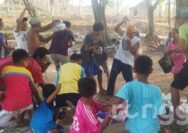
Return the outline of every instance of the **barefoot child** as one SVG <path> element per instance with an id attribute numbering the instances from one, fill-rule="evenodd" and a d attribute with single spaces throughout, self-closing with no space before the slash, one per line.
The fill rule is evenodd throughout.
<path id="1" fill-rule="evenodd" d="M 17 116 L 24 112 L 28 110 L 31 110 L 33 106 L 32 103 L 32 91 L 30 88 L 32 87 L 29 85 L 33 84 L 33 79 L 30 72 L 25 68 L 28 66 L 29 56 L 25 50 L 19 49 L 15 51 L 14 50 L 12 57 L 13 61 L 15 65 L 10 65 L 3 68 L 1 76 L 5 85 L 5 96 L 2 103 L 2 111 L 0 111 L 0 127 L 4 127 L 9 125 L 10 120 L 15 116 Z M 17 120 L 17 125 L 20 125 L 23 117 L 19 117 L 18 122 Z"/>
<path id="2" fill-rule="evenodd" d="M 70 133 L 101 133 L 108 125 L 111 119 L 110 115 L 106 117 L 102 123 L 99 122 L 97 118 L 96 113 L 99 111 L 105 111 L 106 109 L 100 104 L 96 103 L 93 99 L 93 97 L 96 93 L 96 83 L 94 79 L 88 78 L 83 78 L 85 79 L 81 79 L 78 84 L 79 90 L 79 92 L 81 96 L 80 100 L 79 100 L 77 105 L 76 110 L 74 117 L 74 121 L 73 121 Z"/>
<path id="3" fill-rule="evenodd" d="M 134 71 L 137 75 L 137 80 L 127 83 L 118 91 L 116 95 L 117 99 L 116 98 L 116 103 L 121 103 L 125 100 L 128 100 L 128 102 L 130 106 L 128 109 L 128 113 L 129 115 L 128 119 L 125 124 L 126 129 L 128 129 L 130 133 L 158 133 L 160 128 L 160 125 L 158 116 L 159 116 L 165 113 L 165 112 L 162 105 L 163 105 L 161 93 L 160 89 L 156 86 L 148 82 L 149 75 L 151 74 L 153 69 L 152 68 L 153 63 L 151 59 L 147 56 L 138 56 L 135 61 L 134 66 Z"/>
<path id="4" fill-rule="evenodd" d="M 41 102 L 35 111 L 32 118 L 30 122 L 30 128 L 32 129 L 33 133 L 57 133 L 59 132 L 58 127 L 54 120 L 54 107 L 53 103 L 55 99 L 57 92 L 58 94 L 59 89 L 55 89 L 57 88 L 53 85 L 51 84 L 45 84 L 43 88 L 43 95 L 45 99 L 45 100 Z"/>

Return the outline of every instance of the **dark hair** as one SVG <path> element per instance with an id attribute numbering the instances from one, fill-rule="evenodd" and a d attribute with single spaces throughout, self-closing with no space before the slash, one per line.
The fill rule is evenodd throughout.
<path id="1" fill-rule="evenodd" d="M 29 56 L 27 52 L 25 50 L 21 49 L 18 49 L 14 51 L 12 55 L 13 62 L 16 64 L 21 62 L 21 61 L 26 59 L 30 57 Z"/>
<path id="2" fill-rule="evenodd" d="M 23 17 L 22 22 L 24 22 L 28 21 L 28 18 L 27 17 Z"/>
<path id="3" fill-rule="evenodd" d="M 72 54 L 70 57 L 70 61 L 77 61 L 81 60 L 81 55 L 79 54 Z"/>
<path id="4" fill-rule="evenodd" d="M 56 87 L 52 84 L 46 84 L 42 86 L 43 94 L 43 95 L 45 99 L 49 97 L 56 89 Z"/>
<path id="5" fill-rule="evenodd" d="M 104 27 L 102 23 L 95 23 L 93 26 L 93 31 L 98 32 L 105 30 L 104 29 Z"/>
<path id="6" fill-rule="evenodd" d="M 172 31 L 178 34 L 179 34 L 179 32 L 177 28 L 173 28 Z"/>
<path id="7" fill-rule="evenodd" d="M 69 27 L 71 27 L 71 22 L 66 20 L 62 22 L 66 25 L 67 29 Z"/>
<path id="8" fill-rule="evenodd" d="M 79 94 L 83 97 L 89 97 L 93 96 L 96 92 L 97 91 L 96 88 L 96 83 L 94 79 L 86 77 L 87 78 L 80 79 L 78 83 L 78 88 Z"/>
<path id="9" fill-rule="evenodd" d="M 46 55 L 50 54 L 48 49 L 47 49 L 43 47 L 40 47 L 36 49 L 33 54 L 32 57 L 35 59 L 40 58 L 38 59 L 43 59 L 45 56 Z"/>
<path id="10" fill-rule="evenodd" d="M 149 57 L 145 55 L 141 55 L 136 57 L 134 65 L 136 73 L 145 75 L 149 75 L 151 72 L 152 67 L 153 63 L 152 59 Z"/>

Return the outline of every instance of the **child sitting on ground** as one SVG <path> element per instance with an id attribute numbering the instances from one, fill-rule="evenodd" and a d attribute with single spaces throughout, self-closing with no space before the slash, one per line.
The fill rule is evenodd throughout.
<path id="1" fill-rule="evenodd" d="M 156 86 L 148 82 L 149 75 L 151 74 L 153 69 L 152 68 L 153 63 L 151 59 L 147 56 L 142 55 L 144 56 L 139 56 L 135 59 L 134 70 L 133 68 L 134 72 L 137 74 L 137 80 L 127 83 L 117 92 L 116 97 L 114 101 L 116 103 L 121 103 L 125 100 L 128 100 L 130 107 L 128 108 L 128 112 L 129 116 L 132 115 L 128 119 L 125 124 L 125 126 L 129 131 L 131 133 L 158 133 L 158 132 L 160 128 L 160 124 L 158 116 L 159 116 L 165 113 L 165 109 L 163 107 L 163 102 L 160 89 Z"/>
<path id="2" fill-rule="evenodd" d="M 70 58 L 70 62 L 65 64 L 62 66 L 61 66 L 58 74 L 59 76 L 57 88 L 60 88 L 60 90 L 57 95 L 56 100 L 56 104 L 57 111 L 56 113 L 58 119 L 59 115 L 59 110 L 60 108 L 68 106 L 67 101 L 71 102 L 74 106 L 76 106 L 78 101 L 80 97 L 80 96 L 78 93 L 78 83 L 79 79 L 83 78 L 85 76 L 85 72 L 81 65 L 81 55 L 77 54 L 72 54 Z"/>
<path id="3" fill-rule="evenodd" d="M 43 86 L 43 95 L 45 99 L 46 100 L 42 101 L 36 109 L 34 113 L 30 122 L 30 128 L 32 129 L 33 133 L 57 133 L 59 132 L 58 125 L 55 123 L 54 118 L 54 102 L 57 92 L 58 94 L 59 89 L 54 86 L 55 85 L 49 84 L 47 84 Z"/>
<path id="4" fill-rule="evenodd" d="M 15 65 L 10 65 L 3 68 L 1 76 L 5 84 L 5 96 L 2 103 L 2 111 L 0 111 L 0 127 L 10 126 L 10 121 L 14 116 L 18 116 L 19 115 L 17 122 L 17 125 L 21 125 L 23 121 L 23 115 L 20 114 L 22 114 L 26 111 L 31 110 L 33 106 L 32 101 L 32 90 L 30 89 L 33 84 L 33 79 L 31 73 L 25 68 L 28 66 L 28 62 L 29 56 L 25 50 L 19 49 L 15 51 L 14 50 L 12 57 L 13 61 Z"/>
<path id="5" fill-rule="evenodd" d="M 96 113 L 99 111 L 105 111 L 109 110 L 100 104 L 95 102 L 93 99 L 93 97 L 96 93 L 97 92 L 96 87 L 96 83 L 94 79 L 88 78 L 83 78 L 85 79 L 81 79 L 78 83 L 79 93 L 81 96 L 80 100 L 79 100 L 77 105 L 76 110 L 74 117 L 74 121 L 73 121 L 70 133 L 100 133 L 106 128 L 109 123 L 111 119 L 110 115 L 107 116 L 102 123 L 99 122 L 97 118 Z"/>

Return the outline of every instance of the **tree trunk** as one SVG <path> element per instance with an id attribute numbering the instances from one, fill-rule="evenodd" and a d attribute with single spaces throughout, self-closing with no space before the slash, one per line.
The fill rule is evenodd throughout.
<path id="1" fill-rule="evenodd" d="M 171 0 L 168 0 L 168 24 L 170 30 L 171 27 Z"/>
<path id="2" fill-rule="evenodd" d="M 119 0 L 116 0 L 117 4 L 116 7 L 116 9 L 117 19 L 119 15 Z"/>
<path id="3" fill-rule="evenodd" d="M 103 40 L 106 46 L 107 45 L 108 45 L 110 41 L 109 37 L 110 39 L 110 37 L 108 33 L 108 29 L 105 16 L 105 6 L 106 6 L 104 2 L 104 0 L 100 0 L 100 2 L 97 0 L 92 0 L 92 6 L 94 17 L 96 23 L 102 23 L 104 25 Z"/>
<path id="4" fill-rule="evenodd" d="M 156 37 L 155 36 L 155 31 L 154 16 L 154 10 L 156 9 L 157 5 L 158 4 L 160 0 L 156 0 L 156 1 L 153 6 L 151 3 L 151 0 L 146 0 L 147 9 L 148 19 L 148 30 L 147 34 L 145 38 L 145 41 L 150 42 L 155 42 Z"/>
<path id="5" fill-rule="evenodd" d="M 187 8 L 188 6 L 188 0 L 176 0 L 176 12 L 180 11 L 182 8 Z M 176 20 L 175 25 L 177 28 L 179 25 L 177 22 L 177 18 Z"/>
<path id="6" fill-rule="evenodd" d="M 52 19 L 53 19 L 54 13 L 54 0 L 50 0 L 50 7 Z"/>
<path id="7" fill-rule="evenodd" d="M 152 8 L 151 1 L 149 0 L 147 0 L 147 5 L 148 19 L 148 31 L 146 36 L 148 41 L 153 41 L 154 37 L 155 30 L 154 21 L 153 9 Z"/>

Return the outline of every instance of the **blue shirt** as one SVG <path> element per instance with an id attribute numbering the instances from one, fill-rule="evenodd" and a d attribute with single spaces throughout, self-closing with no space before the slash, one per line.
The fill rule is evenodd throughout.
<path id="1" fill-rule="evenodd" d="M 158 116 L 165 113 L 163 105 L 161 93 L 160 89 L 156 86 L 152 84 L 148 84 L 138 81 L 135 80 L 135 81 L 130 82 L 125 85 L 117 92 L 116 96 L 122 99 L 127 100 L 128 100 L 129 105 L 128 112 L 129 114 L 128 119 L 125 124 L 125 127 L 132 133 L 158 133 L 160 126 Z"/>
<path id="2" fill-rule="evenodd" d="M 47 104 L 46 101 L 42 101 L 39 106 L 35 111 L 30 122 L 30 128 L 35 131 L 37 131 L 41 133 L 46 133 L 50 130 L 56 129 L 57 127 L 57 125 L 55 123 L 53 117 L 54 119 L 54 107 L 50 105 Z"/>

